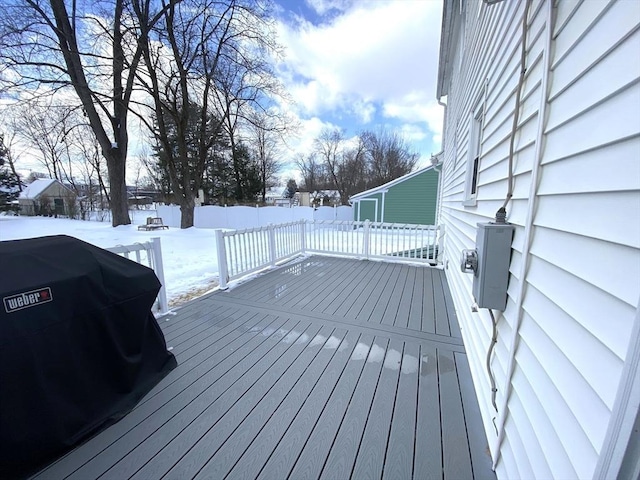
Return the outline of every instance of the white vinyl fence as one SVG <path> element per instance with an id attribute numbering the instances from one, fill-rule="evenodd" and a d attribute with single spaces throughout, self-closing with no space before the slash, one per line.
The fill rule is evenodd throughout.
<path id="1" fill-rule="evenodd" d="M 349 206 L 337 206 L 333 207 L 325 206 L 316 208 L 299 206 L 291 207 L 282 207 L 270 206 L 260 207 L 238 206 L 202 206 L 194 208 L 194 227 L 199 228 L 246 229 L 290 222 L 327 220 L 353 220 L 353 208 Z M 181 215 L 179 207 L 174 205 L 167 206 L 158 204 L 157 211 L 157 216 L 162 218 L 165 225 L 176 228 L 180 227 Z"/>
<path id="2" fill-rule="evenodd" d="M 118 254 L 153 269 L 162 285 L 158 294 L 155 304 L 158 313 L 163 314 L 168 311 L 168 304 L 165 286 L 164 270 L 162 260 L 161 243 L 159 237 L 153 237 L 150 242 L 138 243 L 130 245 L 119 245 L 114 247 L 106 248 L 110 252 Z"/>
<path id="3" fill-rule="evenodd" d="M 383 259 L 400 262 L 418 262 L 436 264 L 439 256 L 442 227 L 436 226 L 331 220 L 321 221 L 309 221 L 301 221 L 248 229 L 228 231 L 216 230 L 216 237 L 220 283 L 220 288 L 226 288 L 227 282 L 248 274 L 270 267 L 301 254 L 312 253 L 370 259 Z"/>

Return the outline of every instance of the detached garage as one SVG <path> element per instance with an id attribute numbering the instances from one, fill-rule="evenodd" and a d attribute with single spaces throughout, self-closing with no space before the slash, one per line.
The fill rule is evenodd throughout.
<path id="1" fill-rule="evenodd" d="M 27 186 L 21 193 L 18 199 L 21 214 L 29 216 L 38 215 L 63 215 L 61 216 L 70 215 L 74 208 L 76 200 L 76 194 L 70 189 L 55 179 L 37 179 Z"/>
<path id="2" fill-rule="evenodd" d="M 437 200 L 439 172 L 433 165 L 411 173 L 380 186 L 355 195 L 350 198 L 354 212 L 354 220 L 359 221 L 369 220 L 377 222 L 434 225 L 436 221 Z"/>

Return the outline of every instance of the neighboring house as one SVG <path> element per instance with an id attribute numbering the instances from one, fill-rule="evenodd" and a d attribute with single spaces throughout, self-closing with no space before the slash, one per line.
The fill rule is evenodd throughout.
<path id="1" fill-rule="evenodd" d="M 299 206 L 307 206 L 305 207 L 311 206 L 310 193 L 311 192 L 305 191 L 298 191 L 295 196 L 298 202 Z"/>
<path id="2" fill-rule="evenodd" d="M 160 190 L 155 189 L 132 186 L 126 186 L 127 194 L 130 204 L 136 204 L 136 199 L 141 200 L 139 199 L 148 198 L 150 203 L 164 201 L 163 194 Z M 99 193 L 99 189 L 95 185 L 93 194 Z M 199 197 L 203 198 L 203 194 L 199 194 Z"/>
<path id="3" fill-rule="evenodd" d="M 432 165 L 410 173 L 378 187 L 363 192 L 350 197 L 354 212 L 354 220 L 359 221 L 368 220 L 378 222 L 435 225 L 438 193 L 439 168 Z"/>
<path id="4" fill-rule="evenodd" d="M 316 190 L 309 193 L 309 197 L 311 206 L 317 207 L 324 206 L 337 206 L 341 205 L 340 194 L 338 190 Z"/>
<path id="5" fill-rule="evenodd" d="M 57 180 L 53 179 L 36 179 L 23 190 L 20 195 L 18 200 L 20 207 L 20 213 L 24 215 L 70 215 L 70 208 L 72 209 L 75 204 L 76 196 L 74 192 Z"/>
<path id="6" fill-rule="evenodd" d="M 472 1 L 446 0 L 444 4 L 437 96 L 446 106 L 444 131 L 440 221 L 445 227 L 444 252 L 446 269 L 498 478 L 637 478 L 640 473 L 639 405 L 640 399 L 640 55 L 640 1 Z M 513 197 L 507 202 L 507 221 L 515 226 L 510 258 L 507 304 L 504 312 L 493 310 L 497 323 L 497 343 L 489 364 L 497 385 L 496 412 L 491 401 L 492 391 L 486 364 L 492 337 L 492 319 L 487 309 L 473 313 L 472 276 L 459 270 L 461 250 L 474 248 L 478 222 L 491 222 L 508 193 L 510 148 L 513 152 Z M 524 65 L 520 64 L 523 30 L 525 39 Z"/>
<path id="7" fill-rule="evenodd" d="M 283 195 L 285 188 L 281 186 L 279 187 L 271 187 L 266 190 L 265 195 L 265 203 L 268 205 L 275 205 L 278 201 L 284 199 Z"/>

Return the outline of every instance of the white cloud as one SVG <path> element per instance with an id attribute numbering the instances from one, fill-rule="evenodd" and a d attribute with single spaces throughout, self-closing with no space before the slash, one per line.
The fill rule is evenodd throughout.
<path id="1" fill-rule="evenodd" d="M 413 125 L 417 128 L 421 124 L 426 126 L 431 132 L 433 136 L 433 142 L 439 148 L 442 139 L 443 119 L 444 110 L 442 106 L 438 104 L 436 100 L 428 99 L 424 92 L 412 92 L 399 99 L 386 102 L 383 108 L 384 115 L 389 118 L 394 118 Z"/>
<path id="2" fill-rule="evenodd" d="M 312 117 L 308 119 L 300 119 L 300 128 L 297 136 L 289 145 L 291 151 L 298 152 L 310 152 L 314 141 L 320 134 L 324 128 L 336 128 L 336 125 L 330 124 L 332 123 L 322 121 L 319 117 Z"/>
<path id="3" fill-rule="evenodd" d="M 368 102 L 361 100 L 357 100 L 351 105 L 353 113 L 357 115 L 360 120 L 362 124 L 367 124 L 371 122 L 376 111 L 376 107 L 372 102 Z"/>
<path id="4" fill-rule="evenodd" d="M 433 142 L 436 147 L 436 151 L 440 150 L 442 142 L 444 108 L 435 101 L 431 101 L 428 106 L 426 113 L 426 120 L 429 127 L 433 134 Z"/>
<path id="5" fill-rule="evenodd" d="M 400 132 L 405 140 L 409 142 L 417 142 L 425 140 L 428 136 L 428 131 L 427 133 L 426 128 L 422 128 L 418 125 L 414 124 L 405 124 L 400 127 Z"/>
<path id="6" fill-rule="evenodd" d="M 331 10 L 336 10 L 343 11 L 347 9 L 353 2 L 349 0 L 306 0 L 306 4 L 310 7 L 317 13 L 320 15 L 324 15 Z"/>
<path id="7" fill-rule="evenodd" d="M 440 24 L 440 2 L 419 0 L 407 1 L 398 2 L 361 2 L 327 24 L 315 25 L 300 19 L 296 27 L 281 23 L 279 35 L 287 50 L 285 64 L 281 66 L 283 80 L 304 113 L 312 115 L 334 110 L 359 100 L 364 104 L 383 103 L 388 99 L 400 99 L 409 92 L 424 92 L 423 97 L 431 99 L 435 97 L 435 84 L 437 71 L 438 39 Z M 346 8 L 345 2 L 313 1 L 316 11 L 324 11 L 331 7 Z"/>
<path id="8" fill-rule="evenodd" d="M 411 91 L 399 97 L 388 100 L 383 107 L 383 112 L 386 117 L 392 118 L 396 118 L 403 121 L 414 122 L 427 121 L 429 103 L 436 103 L 423 91 Z"/>

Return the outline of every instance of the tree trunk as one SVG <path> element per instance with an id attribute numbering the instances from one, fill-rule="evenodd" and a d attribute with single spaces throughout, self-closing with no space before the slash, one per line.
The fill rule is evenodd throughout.
<path id="1" fill-rule="evenodd" d="M 128 209 L 128 199 L 126 187 L 125 172 L 126 160 L 124 151 L 117 148 L 112 148 L 107 159 L 107 167 L 109 180 L 110 192 L 109 198 L 112 215 L 112 226 L 125 225 L 131 224 Z"/>
<path id="2" fill-rule="evenodd" d="M 182 229 L 189 228 L 194 226 L 194 216 L 195 202 L 194 198 L 185 198 L 184 196 L 180 196 L 181 225 L 180 228 Z"/>

